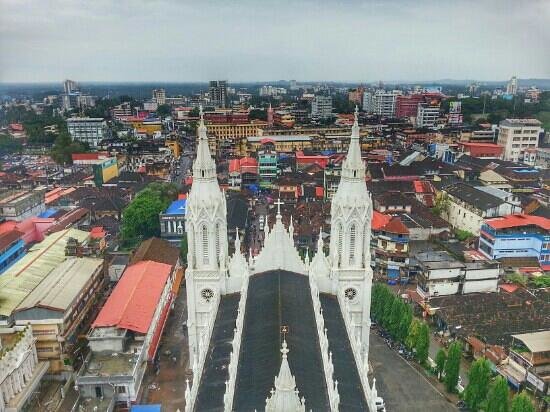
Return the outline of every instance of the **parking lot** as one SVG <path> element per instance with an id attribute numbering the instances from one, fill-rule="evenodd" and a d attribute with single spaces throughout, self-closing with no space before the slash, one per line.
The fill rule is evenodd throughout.
<path id="1" fill-rule="evenodd" d="M 459 410 L 452 404 L 418 371 L 387 346 L 383 339 L 375 333 L 371 333 L 370 342 L 370 363 L 374 372 L 378 394 L 384 398 L 387 411 L 392 412 L 411 412 L 454 411 Z"/>

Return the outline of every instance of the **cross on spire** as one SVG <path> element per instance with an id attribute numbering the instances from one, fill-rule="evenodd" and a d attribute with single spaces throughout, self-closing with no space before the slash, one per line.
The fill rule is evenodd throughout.
<path id="1" fill-rule="evenodd" d="M 280 216 L 281 214 L 280 206 L 284 204 L 284 202 L 281 202 L 280 197 L 279 197 L 277 201 L 273 204 L 276 204 L 277 206 L 277 215 Z"/>

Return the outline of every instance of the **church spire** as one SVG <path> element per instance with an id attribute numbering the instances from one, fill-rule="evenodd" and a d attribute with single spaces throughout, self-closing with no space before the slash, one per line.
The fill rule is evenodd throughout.
<path id="1" fill-rule="evenodd" d="M 364 181 L 365 177 L 365 167 L 361 155 L 360 138 L 358 120 L 358 108 L 356 105 L 354 116 L 354 123 L 353 123 L 348 151 L 346 158 L 343 163 L 342 168 L 342 178 L 351 179 L 359 179 Z"/>
<path id="2" fill-rule="evenodd" d="M 211 180 L 216 178 L 216 168 L 214 160 L 211 156 L 208 144 L 207 131 L 204 121 L 204 115 L 201 105 L 199 109 L 200 115 L 200 121 L 197 129 L 198 139 L 195 161 L 193 165 L 193 179 L 209 179 Z"/>
<path id="3" fill-rule="evenodd" d="M 266 399 L 266 412 L 305 412 L 305 405 L 304 398 L 300 399 L 296 387 L 295 377 L 292 375 L 287 358 L 288 350 L 286 339 L 283 341 L 281 350 L 282 356 L 281 364 L 279 374 L 275 378 L 275 389 L 271 391 L 271 396 Z"/>

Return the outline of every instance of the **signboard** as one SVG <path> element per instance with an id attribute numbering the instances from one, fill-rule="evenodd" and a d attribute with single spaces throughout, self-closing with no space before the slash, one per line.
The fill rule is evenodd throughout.
<path id="1" fill-rule="evenodd" d="M 531 384 L 538 390 L 542 392 L 544 391 L 545 382 L 540 379 L 532 373 L 528 371 L 527 376 L 527 381 Z"/>

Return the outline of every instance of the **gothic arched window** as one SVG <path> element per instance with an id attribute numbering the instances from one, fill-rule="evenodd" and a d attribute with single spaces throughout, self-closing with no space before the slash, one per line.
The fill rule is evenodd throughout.
<path id="1" fill-rule="evenodd" d="M 341 262 L 342 258 L 343 240 L 343 227 L 341 223 L 339 223 L 337 227 L 338 234 L 337 243 L 338 260 Z"/>
<path id="2" fill-rule="evenodd" d="M 203 264 L 207 265 L 209 263 L 208 248 L 209 250 L 208 239 L 208 229 L 206 225 L 202 225 L 201 232 L 202 250 Z"/>
<path id="3" fill-rule="evenodd" d="M 216 223 L 216 232 L 215 230 L 216 236 L 215 244 L 216 252 L 216 259 L 219 259 L 221 250 L 221 225 L 218 221 L 218 223 Z"/>
<path id="4" fill-rule="evenodd" d="M 356 226 L 354 222 L 350 227 L 349 236 L 349 262 L 352 266 L 355 262 L 356 237 Z"/>

